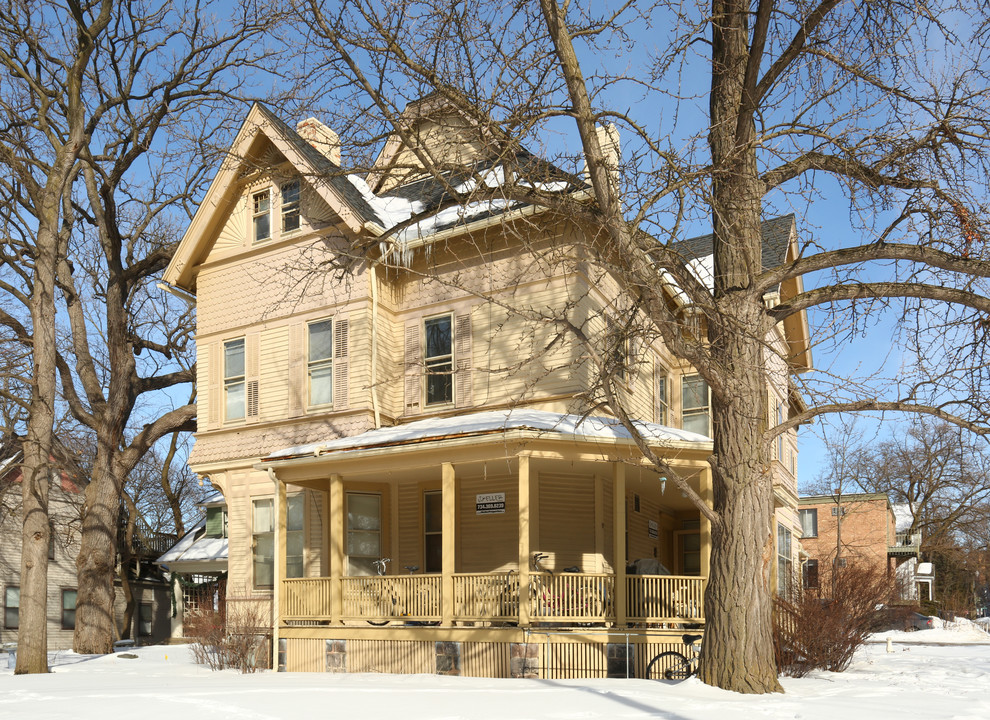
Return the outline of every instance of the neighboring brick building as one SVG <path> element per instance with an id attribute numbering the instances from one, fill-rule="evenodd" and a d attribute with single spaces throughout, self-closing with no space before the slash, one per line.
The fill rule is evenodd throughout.
<path id="1" fill-rule="evenodd" d="M 802 584 L 805 589 L 823 589 L 829 587 L 833 567 L 837 560 L 840 567 L 851 565 L 868 565 L 901 578 L 903 573 L 897 571 L 899 566 L 915 562 L 920 546 L 920 537 L 896 533 L 896 519 L 887 495 L 882 493 L 849 494 L 808 496 L 799 498 L 799 514 L 801 526 L 801 545 L 805 556 L 802 560 Z M 903 587 L 901 596 L 911 596 L 912 587 Z"/>

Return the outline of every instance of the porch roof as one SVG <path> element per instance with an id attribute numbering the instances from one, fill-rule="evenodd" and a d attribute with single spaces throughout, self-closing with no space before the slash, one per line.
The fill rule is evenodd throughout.
<path id="1" fill-rule="evenodd" d="M 154 562 L 167 565 L 174 570 L 181 569 L 173 566 L 190 563 L 201 564 L 205 567 L 221 564 L 225 566 L 228 559 L 228 539 L 224 537 L 205 537 L 206 518 L 203 518 L 171 548 Z"/>
<path id="2" fill-rule="evenodd" d="M 300 457 L 318 457 L 326 454 L 410 445 L 454 438 L 464 438 L 503 434 L 512 431 L 529 431 L 549 439 L 565 439 L 612 444 L 616 442 L 632 443 L 632 436 L 616 418 L 555 413 L 546 411 L 513 409 L 483 412 L 422 420 L 398 426 L 378 428 L 358 435 L 291 447 L 275 452 L 263 459 L 261 463 Z M 634 425 L 651 446 L 681 448 L 710 449 L 712 440 L 701 434 L 648 422 L 634 421 Z"/>

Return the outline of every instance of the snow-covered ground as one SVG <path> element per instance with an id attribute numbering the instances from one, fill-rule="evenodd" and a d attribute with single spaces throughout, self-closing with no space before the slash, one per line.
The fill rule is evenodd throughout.
<path id="1" fill-rule="evenodd" d="M 53 658 L 53 674 L 38 676 L 13 676 L 0 652 L 0 713 L 5 718 L 99 720 L 107 718 L 240 720 L 332 718 L 425 720 L 484 719 L 594 720 L 598 718 L 670 718 L 674 720 L 729 720 L 735 718 L 854 720 L 862 719 L 953 718 L 973 720 L 990 718 L 990 636 L 970 623 L 910 633 L 884 633 L 859 652 L 850 668 L 842 674 L 820 673 L 801 679 L 782 678 L 785 695 L 743 696 L 708 687 L 693 679 L 680 683 L 637 680 L 498 680 L 430 676 L 350 675 L 213 672 L 192 664 L 188 648 L 177 646 L 148 647 L 134 651 L 138 658 L 80 656 L 62 652 Z M 893 639 L 893 653 L 886 652 L 886 637 Z"/>

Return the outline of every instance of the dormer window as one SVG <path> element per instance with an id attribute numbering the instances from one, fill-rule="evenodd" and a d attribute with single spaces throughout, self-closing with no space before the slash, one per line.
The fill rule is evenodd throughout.
<path id="1" fill-rule="evenodd" d="M 253 212 L 253 221 L 254 241 L 257 242 L 269 239 L 271 236 L 271 229 L 270 210 L 271 206 L 270 191 L 266 190 L 256 193 L 252 196 Z"/>
<path id="2" fill-rule="evenodd" d="M 294 180 L 281 185 L 281 203 L 282 231 L 287 232 L 298 230 L 300 226 L 300 181 Z"/>

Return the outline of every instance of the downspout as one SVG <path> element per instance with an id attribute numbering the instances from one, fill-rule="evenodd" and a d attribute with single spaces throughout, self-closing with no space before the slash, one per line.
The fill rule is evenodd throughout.
<path id="1" fill-rule="evenodd" d="M 381 415 L 378 394 L 379 390 L 378 386 L 377 363 L 378 335 L 377 331 L 378 325 L 378 314 L 377 263 L 371 261 L 370 268 L 370 273 L 372 308 L 371 347 L 371 398 L 376 429 L 381 427 Z"/>
<path id="2" fill-rule="evenodd" d="M 273 562 L 273 589 L 271 606 L 272 616 L 272 661 L 273 669 L 278 671 L 280 650 L 279 625 L 278 621 L 279 611 L 280 582 L 281 548 L 279 544 L 279 518 L 281 517 L 279 481 L 273 468 L 269 467 L 267 471 L 269 478 L 274 483 L 274 498 L 273 509 L 274 513 Z"/>

